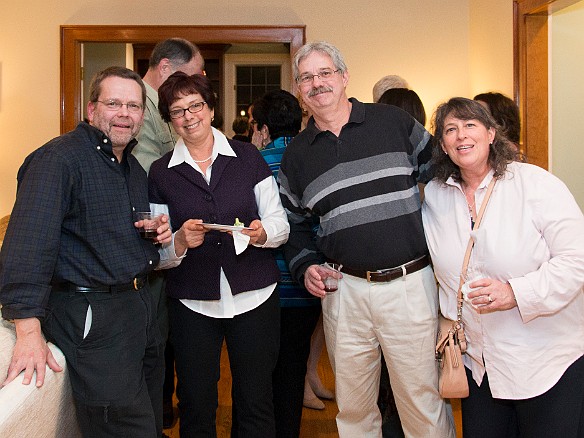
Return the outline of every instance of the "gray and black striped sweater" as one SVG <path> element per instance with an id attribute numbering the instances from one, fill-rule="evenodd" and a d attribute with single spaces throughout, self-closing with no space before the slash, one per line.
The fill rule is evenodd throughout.
<path id="1" fill-rule="evenodd" d="M 329 131 L 319 131 L 311 117 L 306 129 L 294 138 L 283 155 L 279 176 L 282 202 L 288 214 L 291 230 L 285 252 L 294 278 L 300 281 L 308 265 L 331 259 L 353 269 L 374 270 L 398 266 L 428 253 L 423 230 L 417 182 L 426 183 L 430 180 L 431 135 L 407 113 L 396 107 L 382 104 L 364 104 L 351 97 L 352 108 L 349 120 L 338 137 Z M 320 218 L 320 227 L 315 241 L 311 229 L 313 216 Z"/>

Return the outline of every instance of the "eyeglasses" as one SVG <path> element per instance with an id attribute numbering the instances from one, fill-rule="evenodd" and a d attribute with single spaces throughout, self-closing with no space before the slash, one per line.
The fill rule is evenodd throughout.
<path id="1" fill-rule="evenodd" d="M 130 102 L 125 104 L 119 101 L 115 100 L 101 101 L 97 100 L 96 102 L 102 103 L 106 108 L 107 110 L 114 111 L 118 111 L 122 106 L 126 106 L 127 110 L 132 113 L 138 113 L 142 111 L 143 107 L 141 104 L 134 103 Z"/>
<path id="2" fill-rule="evenodd" d="M 203 102 L 198 102 L 191 105 L 187 108 L 174 109 L 174 110 L 169 111 L 169 115 L 171 119 L 178 119 L 182 117 L 186 114 L 186 111 L 188 111 L 192 114 L 194 114 L 200 112 L 203 108 L 206 103 L 206 101 L 201 101 Z"/>
<path id="3" fill-rule="evenodd" d="M 297 83 L 302 84 L 308 84 L 314 80 L 315 76 L 322 80 L 326 81 L 332 78 L 333 74 L 339 72 L 341 69 L 334 70 L 328 69 L 324 69 L 317 74 L 311 75 L 313 74 L 304 74 L 296 78 Z"/>

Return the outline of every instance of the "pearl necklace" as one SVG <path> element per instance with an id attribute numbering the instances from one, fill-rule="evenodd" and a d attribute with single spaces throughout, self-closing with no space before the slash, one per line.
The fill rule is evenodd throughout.
<path id="1" fill-rule="evenodd" d="M 212 155 L 207 158 L 203 160 L 194 160 L 193 158 L 193 162 L 198 164 L 203 163 L 210 160 L 212 157 Z"/>

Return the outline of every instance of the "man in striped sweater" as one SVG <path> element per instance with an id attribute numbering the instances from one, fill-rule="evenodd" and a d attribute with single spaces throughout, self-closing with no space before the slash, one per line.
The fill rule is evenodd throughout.
<path id="1" fill-rule="evenodd" d="M 279 175 L 282 201 L 288 213 L 291 230 L 286 255 L 293 275 L 311 293 L 322 298 L 326 341 L 336 379 L 338 409 L 337 424 L 340 437 L 381 437 L 381 417 L 376 404 L 379 386 L 380 347 L 386 358 L 398 409 L 406 437 L 453 437 L 452 420 L 437 390 L 438 375 L 434 357 L 438 310 L 438 297 L 422 226 L 418 183 L 426 183 L 430 177 L 431 137 L 423 127 L 405 112 L 393 106 L 362 103 L 345 95 L 349 74 L 340 51 L 326 41 L 306 44 L 295 54 L 293 71 L 302 99 L 312 114 L 306 129 L 294 138 L 284 153 Z M 320 265 L 325 260 L 343 265 L 338 292 L 326 295 L 323 280 L 328 274 Z M 316 242 L 311 237 L 310 228 L 315 215 L 320 221 Z"/>

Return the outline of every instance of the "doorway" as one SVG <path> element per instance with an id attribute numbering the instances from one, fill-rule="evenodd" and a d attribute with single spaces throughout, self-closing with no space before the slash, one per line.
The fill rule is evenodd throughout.
<path id="1" fill-rule="evenodd" d="M 198 45 L 211 44 L 237 44 L 272 43 L 285 44 L 291 57 L 305 42 L 305 26 L 120 26 L 70 25 L 61 27 L 61 134 L 72 130 L 82 118 L 82 94 L 81 89 L 82 71 L 81 67 L 82 51 L 82 44 L 91 42 L 136 44 L 143 43 L 153 43 L 172 37 L 180 37 L 194 42 Z M 294 86 L 290 78 L 290 90 Z"/>

